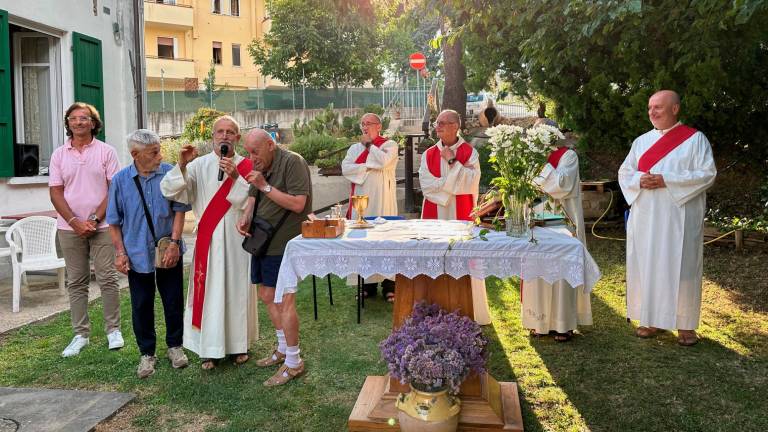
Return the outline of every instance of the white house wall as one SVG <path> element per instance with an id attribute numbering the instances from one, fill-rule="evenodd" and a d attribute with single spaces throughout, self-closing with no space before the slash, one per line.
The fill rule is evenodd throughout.
<path id="1" fill-rule="evenodd" d="M 62 103 L 62 114 L 74 100 L 74 80 L 72 50 L 72 33 L 77 32 L 99 39 L 102 43 L 104 107 L 106 142 L 116 148 L 121 165 L 125 166 L 131 160 L 124 141 L 125 136 L 137 127 L 136 103 L 130 56 L 134 51 L 133 8 L 135 1 L 111 0 L 0 0 L 0 9 L 8 11 L 10 23 L 47 33 L 60 37 Z M 0 216 L 19 213 L 49 210 L 54 209 L 48 196 L 47 177 L 0 178 Z M 113 30 L 113 23 L 118 23 L 120 40 L 116 40 Z M 106 6 L 110 11 L 109 16 L 103 12 Z M 94 16 L 94 4 L 98 10 Z M 62 135 L 62 144 L 66 137 Z"/>

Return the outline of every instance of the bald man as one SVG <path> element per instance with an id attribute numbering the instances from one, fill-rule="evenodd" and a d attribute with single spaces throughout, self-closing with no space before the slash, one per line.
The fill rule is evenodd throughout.
<path id="1" fill-rule="evenodd" d="M 423 195 L 422 219 L 473 220 L 471 214 L 477 203 L 481 172 L 478 152 L 458 134 L 461 126 L 460 116 L 455 110 L 444 110 L 438 116 L 434 125 L 439 141 L 423 153 L 419 170 L 419 180 Z M 475 320 L 481 325 L 486 325 L 491 323 L 484 280 L 472 278 L 472 286 L 474 313 Z"/>
<path id="2" fill-rule="evenodd" d="M 651 96 L 648 103 L 648 114 L 654 129 L 637 138 L 633 143 L 629 154 L 621 166 L 618 174 L 620 186 L 631 211 L 627 231 L 627 312 L 630 319 L 638 320 L 640 324 L 636 331 L 637 336 L 643 338 L 653 337 L 663 330 L 678 329 L 678 344 L 690 347 L 698 342 L 696 331 L 700 317 L 703 259 L 703 225 L 706 207 L 706 191 L 715 182 L 716 170 L 709 141 L 702 132 L 682 124 L 678 120 L 681 105 L 679 95 L 672 90 L 662 90 Z"/>
<path id="3" fill-rule="evenodd" d="M 279 366 L 273 376 L 264 382 L 264 386 L 276 386 L 285 384 L 304 373 L 306 368 L 300 356 L 299 341 L 299 323 L 295 303 L 295 293 L 284 293 L 281 304 L 275 303 L 274 294 L 282 258 L 288 241 L 301 233 L 301 222 L 306 219 L 312 208 L 311 192 L 312 188 L 308 164 L 299 154 L 280 148 L 265 131 L 256 128 L 246 136 L 245 145 L 254 169 L 238 182 L 240 186 L 245 183 L 249 184 L 248 199 L 239 202 L 231 199 L 234 206 L 243 208 L 242 216 L 237 225 L 237 229 L 243 236 L 250 236 L 249 229 L 254 215 L 269 223 L 275 230 L 265 255 L 251 257 L 251 283 L 258 285 L 258 297 L 265 305 L 276 333 L 277 345 L 270 354 L 255 363 L 260 367 Z M 232 172 L 234 167 L 228 167 L 227 172 Z M 243 194 L 237 194 L 233 197 L 241 198 Z"/>
<path id="4" fill-rule="evenodd" d="M 213 127 L 213 152 L 198 158 L 195 146 L 187 145 L 181 149 L 178 164 L 166 174 L 160 184 L 161 192 L 167 199 L 185 204 L 190 204 L 197 218 L 197 238 L 189 284 L 188 299 L 184 316 L 184 328 L 183 345 L 200 356 L 203 370 L 213 369 L 221 358 L 229 355 L 235 364 L 242 364 L 248 360 L 248 310 L 250 286 L 247 271 L 250 256 L 241 248 L 242 238 L 234 227 L 240 215 L 240 209 L 232 206 L 226 197 L 231 193 L 239 193 L 242 201 L 247 197 L 248 187 L 242 177 L 251 171 L 251 161 L 235 153 L 234 149 L 241 137 L 239 124 L 231 117 L 223 116 L 215 121 Z M 222 170 L 228 175 L 219 175 Z M 235 187 L 242 182 L 243 187 Z"/>

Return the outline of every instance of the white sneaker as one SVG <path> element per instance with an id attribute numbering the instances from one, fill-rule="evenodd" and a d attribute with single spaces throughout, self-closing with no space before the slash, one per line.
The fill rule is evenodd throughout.
<path id="1" fill-rule="evenodd" d="M 124 341 L 120 330 L 115 330 L 107 335 L 108 343 L 108 348 L 111 350 L 121 349 L 124 345 Z"/>
<path id="2" fill-rule="evenodd" d="M 89 339 L 80 335 L 75 335 L 75 336 L 70 343 L 65 349 L 62 353 L 62 357 L 70 357 L 75 356 L 79 354 L 82 348 L 89 344 Z"/>

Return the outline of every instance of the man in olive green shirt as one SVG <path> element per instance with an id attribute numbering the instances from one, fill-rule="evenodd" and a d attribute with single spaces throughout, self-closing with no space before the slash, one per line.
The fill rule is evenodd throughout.
<path id="1" fill-rule="evenodd" d="M 240 233 L 247 237 L 253 214 L 253 209 L 258 200 L 256 215 L 264 219 L 277 229 L 269 245 L 266 255 L 262 257 L 253 256 L 251 262 L 251 282 L 259 285 L 258 296 L 266 306 L 270 318 L 276 330 L 278 344 L 276 349 L 267 357 L 257 361 L 257 366 L 264 367 L 282 364 L 275 374 L 265 382 L 266 386 L 282 385 L 305 372 L 305 366 L 299 355 L 299 324 L 295 304 L 295 294 L 285 294 L 281 304 L 274 303 L 275 284 L 287 241 L 301 233 L 301 223 L 311 211 L 311 183 L 308 165 L 299 154 L 279 148 L 265 130 L 255 129 L 246 136 L 244 145 L 253 163 L 253 170 L 244 178 L 250 185 L 250 192 L 237 228 Z M 285 215 L 282 225 L 278 226 Z"/>

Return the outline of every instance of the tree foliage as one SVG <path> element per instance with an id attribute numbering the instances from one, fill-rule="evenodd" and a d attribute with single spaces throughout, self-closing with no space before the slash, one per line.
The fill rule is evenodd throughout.
<path id="1" fill-rule="evenodd" d="M 315 88 L 353 86 L 361 86 L 370 82 L 375 86 L 383 82 L 379 58 L 381 46 L 373 6 L 369 0 L 269 0 L 267 6 L 271 20 L 271 27 L 263 40 L 255 39 L 248 47 L 249 53 L 262 74 L 273 77 L 287 84 L 299 85 L 304 81 L 307 86 Z"/>
<path id="2" fill-rule="evenodd" d="M 647 117 L 647 99 L 656 90 L 664 88 L 677 90 L 683 98 L 682 120 L 706 133 L 716 150 L 757 151 L 764 159 L 768 151 L 768 95 L 768 2 L 761 0 L 666 0 L 592 1 L 552 0 L 539 1 L 511 0 L 476 0 L 469 2 L 453 0 L 454 8 L 473 13 L 461 32 L 466 51 L 465 63 L 469 68 L 469 82 L 472 87 L 480 87 L 499 70 L 515 94 L 529 96 L 536 93 L 556 102 L 558 120 L 564 125 L 581 133 L 584 144 L 624 150 L 634 138 L 651 127 Z"/>

